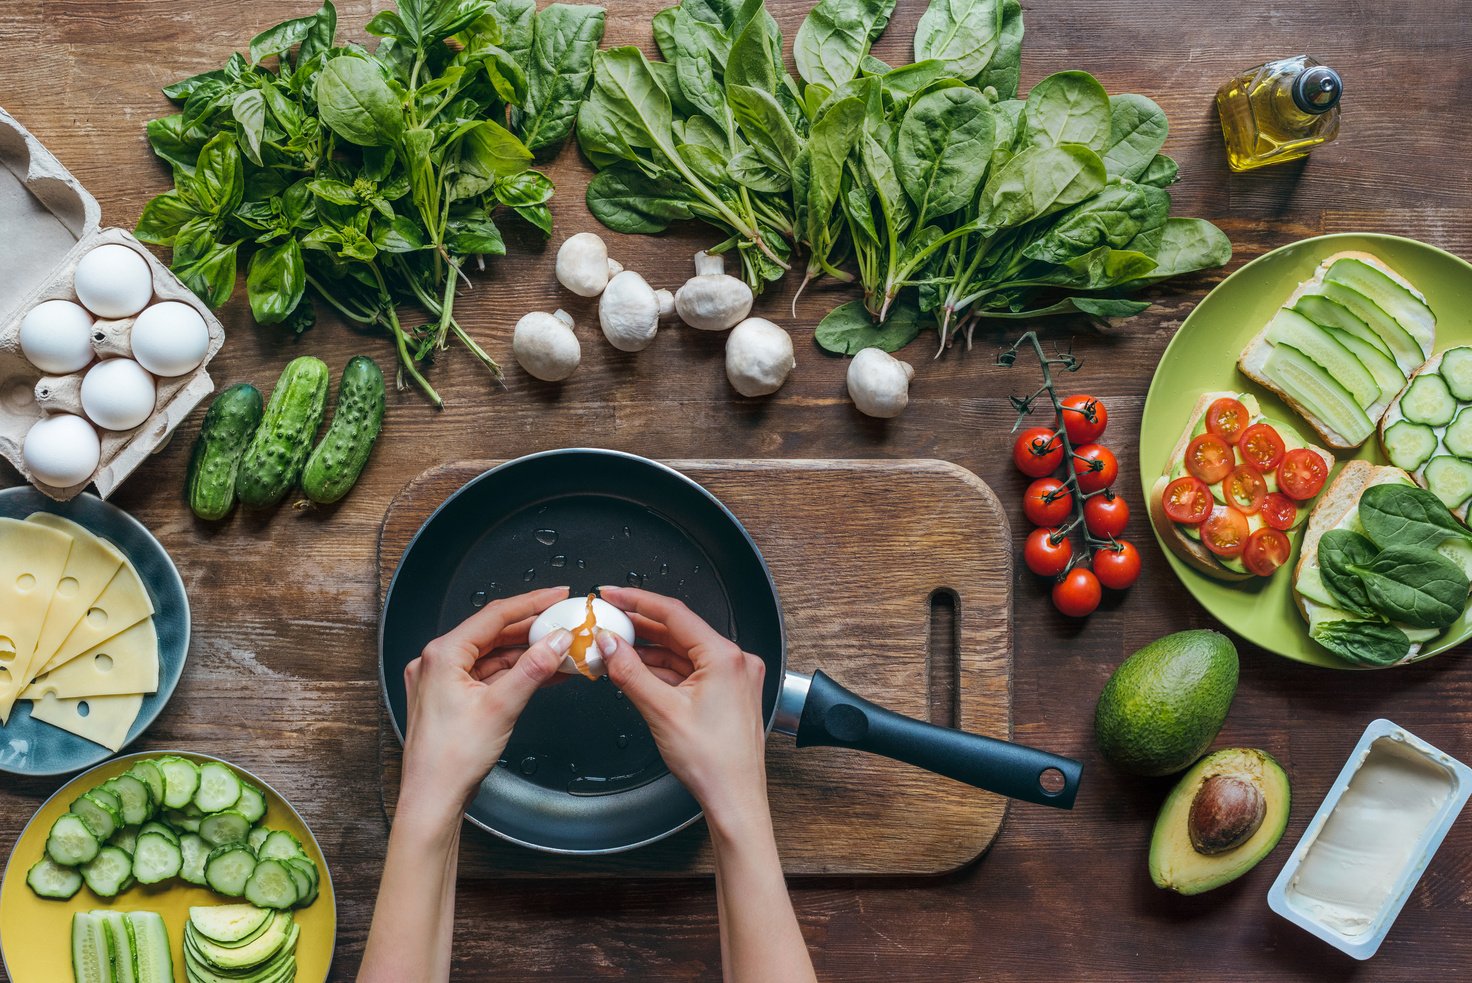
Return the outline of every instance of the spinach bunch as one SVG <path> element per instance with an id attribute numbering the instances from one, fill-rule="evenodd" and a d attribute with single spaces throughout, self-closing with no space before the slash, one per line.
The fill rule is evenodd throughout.
<path id="1" fill-rule="evenodd" d="M 1357 509 L 1363 534 L 1350 529 L 1333 529 L 1321 537 L 1317 553 L 1324 586 L 1342 610 L 1358 618 L 1322 622 L 1311 632 L 1316 641 L 1348 660 L 1386 666 L 1404 658 L 1412 643 L 1400 626 L 1421 629 L 1445 630 L 1462 616 L 1472 585 L 1464 564 L 1455 558 L 1472 556 L 1472 533 L 1459 524 L 1433 494 L 1418 487 L 1386 483 L 1365 489 Z"/>
<path id="2" fill-rule="evenodd" d="M 172 269 L 213 308 L 229 300 L 242 262 L 251 310 L 257 323 L 304 330 L 315 321 L 314 295 L 353 322 L 387 331 L 398 351 L 400 385 L 410 378 L 437 407 L 443 404 L 420 367 L 453 336 L 499 377 L 500 368 L 455 320 L 454 302 L 466 263 L 506 252 L 494 214 L 505 209 L 550 235 L 552 182 L 532 166 L 536 155 L 552 151 L 571 133 L 604 28 L 603 8 L 553 4 L 538 14 L 534 0 L 407 0 L 374 16 L 364 29 L 381 39 L 374 50 L 336 40 L 336 11 L 328 0 L 315 14 L 278 24 L 253 38 L 246 54 L 234 53 L 222 68 L 176 82 L 163 92 L 181 111 L 147 124 L 150 146 L 173 170 L 175 187 L 147 204 L 135 233 L 146 242 L 173 247 Z M 406 328 L 397 310 L 415 303 L 429 315 L 426 324 Z"/>

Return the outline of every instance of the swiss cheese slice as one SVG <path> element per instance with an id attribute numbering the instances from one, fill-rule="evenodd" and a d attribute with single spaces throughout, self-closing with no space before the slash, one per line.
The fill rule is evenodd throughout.
<path id="1" fill-rule="evenodd" d="M 22 699 L 38 700 L 48 693 L 61 698 L 82 698 L 90 696 L 152 693 L 157 691 L 159 674 L 158 639 L 153 621 L 150 617 L 45 675 L 37 677 L 21 694 Z"/>
<path id="2" fill-rule="evenodd" d="M 101 594 L 68 635 L 56 653 L 32 674 L 37 676 L 54 670 L 153 615 L 154 610 L 146 589 L 130 562 L 125 557 L 123 563 Z"/>
<path id="3" fill-rule="evenodd" d="M 0 724 L 7 722 L 13 704 L 24 684 L 49 605 L 66 564 L 73 542 L 73 537 L 41 525 L 0 517 L 0 635 L 7 639 L 13 653 L 0 663 Z"/>
<path id="4" fill-rule="evenodd" d="M 48 694 L 32 703 L 31 716 L 35 719 L 55 726 L 103 746 L 114 752 L 119 750 L 126 741 L 127 735 L 140 710 L 143 696 L 138 694 L 65 699 Z"/>

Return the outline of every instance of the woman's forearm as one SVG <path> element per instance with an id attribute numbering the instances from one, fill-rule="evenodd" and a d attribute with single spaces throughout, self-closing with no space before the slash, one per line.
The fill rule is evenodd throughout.
<path id="1" fill-rule="evenodd" d="M 447 981 L 449 977 L 461 816 L 460 809 L 422 802 L 416 804 L 412 796 L 403 796 L 391 831 L 379 895 L 359 976 L 360 983 L 398 983 L 405 980 Z"/>

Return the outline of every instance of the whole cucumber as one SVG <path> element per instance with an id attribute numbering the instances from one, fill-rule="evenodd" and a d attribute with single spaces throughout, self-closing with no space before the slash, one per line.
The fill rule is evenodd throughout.
<path id="1" fill-rule="evenodd" d="M 365 466 L 382 425 L 385 408 L 385 383 L 380 369 L 373 359 L 360 355 L 350 359 L 341 377 L 337 403 L 331 423 L 306 463 L 302 478 L 302 487 L 308 498 L 320 504 L 329 504 L 340 500 L 355 484 Z"/>
<path id="2" fill-rule="evenodd" d="M 225 517 L 235 505 L 237 475 L 246 449 L 261 421 L 263 400 L 260 392 L 251 384 L 238 384 L 225 390 L 213 401 L 206 414 L 195 445 L 189 468 L 187 495 L 191 509 L 200 519 L 217 520 Z"/>
<path id="3" fill-rule="evenodd" d="M 282 372 L 272 393 L 261 423 L 247 449 L 237 478 L 236 491 L 241 502 L 252 508 L 264 508 L 277 504 L 295 486 L 323 417 L 330 376 L 327 365 L 315 357 L 303 356 L 291 361 Z"/>

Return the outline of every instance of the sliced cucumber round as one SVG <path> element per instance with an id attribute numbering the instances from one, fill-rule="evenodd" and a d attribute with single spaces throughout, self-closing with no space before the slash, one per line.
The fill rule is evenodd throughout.
<path id="1" fill-rule="evenodd" d="M 1386 429 L 1382 441 L 1387 457 L 1393 465 L 1408 472 L 1415 472 L 1430 459 L 1437 450 L 1438 440 L 1436 433 L 1430 426 L 1402 419 Z"/>
<path id="2" fill-rule="evenodd" d="M 1439 371 L 1452 394 L 1461 401 L 1472 401 L 1472 348 L 1464 346 L 1450 349 L 1443 353 Z"/>
<path id="3" fill-rule="evenodd" d="M 1447 428 L 1442 439 L 1448 451 L 1462 459 L 1472 459 L 1472 406 L 1461 408 L 1456 418 Z"/>
<path id="4" fill-rule="evenodd" d="M 1437 373 L 1424 373 L 1415 377 L 1400 400 L 1401 412 L 1411 421 L 1435 427 L 1450 423 L 1457 411 L 1457 404 L 1444 379 Z"/>
<path id="5" fill-rule="evenodd" d="M 1426 487 L 1450 509 L 1454 510 L 1472 498 L 1472 464 L 1454 457 L 1443 455 L 1432 459 L 1425 467 Z"/>
<path id="6" fill-rule="evenodd" d="M 114 846 L 103 846 L 93 860 L 81 866 L 80 870 L 89 889 L 95 894 L 103 898 L 113 897 L 120 892 L 133 874 L 132 868 L 133 862 L 128 853 Z"/>
<path id="7" fill-rule="evenodd" d="M 200 771 L 193 761 L 173 756 L 158 759 L 158 766 L 164 776 L 165 788 L 162 804 L 169 809 L 181 809 L 190 804 L 200 783 Z"/>
<path id="8" fill-rule="evenodd" d="M 220 762 L 210 761 L 200 766 L 198 787 L 193 798 L 194 804 L 205 814 L 220 812 L 234 806 L 240 797 L 242 783 L 230 767 Z"/>
<path id="9" fill-rule="evenodd" d="M 252 826 L 243 815 L 235 811 L 225 811 L 207 816 L 201 821 L 198 833 L 212 848 L 229 843 L 246 841 Z"/>
<path id="10" fill-rule="evenodd" d="M 209 854 L 205 866 L 205 878 L 210 888 L 221 894 L 232 897 L 240 897 L 257 863 L 255 855 L 245 843 L 233 843 L 216 848 Z"/>
<path id="11" fill-rule="evenodd" d="M 34 893 L 41 897 L 62 900 L 67 899 L 75 895 L 83 883 L 83 877 L 77 868 L 60 865 L 47 856 L 43 856 L 27 873 L 26 882 Z"/>
<path id="12" fill-rule="evenodd" d="M 177 839 L 172 840 L 158 832 L 148 831 L 140 834 L 133 857 L 133 873 L 140 883 L 153 884 L 178 875 L 182 866 L 182 852 Z"/>
<path id="13" fill-rule="evenodd" d="M 297 884 L 286 864 L 282 860 L 266 859 L 256 865 L 244 887 L 244 897 L 251 903 L 263 908 L 284 909 L 291 908 L 301 897 Z"/>

